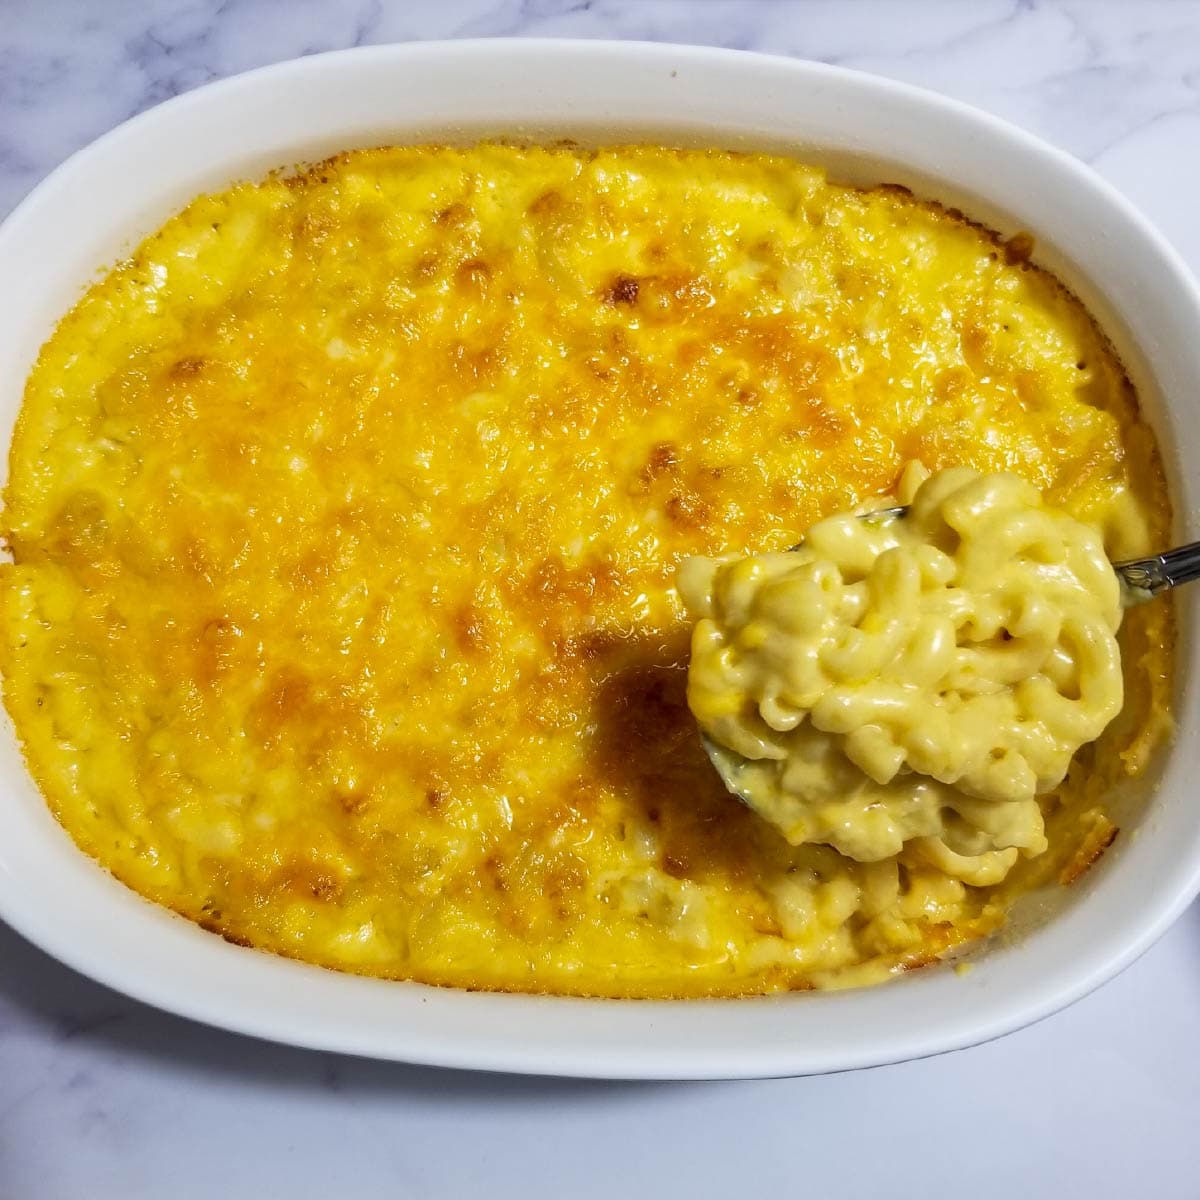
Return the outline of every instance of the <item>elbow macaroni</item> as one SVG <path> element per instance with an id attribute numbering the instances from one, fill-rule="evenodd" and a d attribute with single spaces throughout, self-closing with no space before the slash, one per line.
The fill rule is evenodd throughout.
<path id="1" fill-rule="evenodd" d="M 876 982 L 997 930 L 1015 897 L 1085 869 L 1113 838 L 1108 805 L 1147 768 L 1168 726 L 1174 620 L 1168 600 L 1129 611 L 1121 628 L 1126 705 L 1053 793 L 1039 798 L 1050 848 L 987 887 L 1040 831 L 997 826 L 1032 807 L 981 799 L 927 776 L 921 801 L 893 808 L 897 780 L 880 785 L 839 749 L 846 737 L 818 732 L 789 766 L 831 786 L 827 820 L 858 853 L 909 837 L 900 855 L 861 862 L 817 841 L 796 846 L 727 794 L 701 748 L 686 696 L 690 621 L 674 583 L 684 558 L 784 546 L 823 514 L 890 490 L 904 461 L 1020 472 L 1054 505 L 1102 531 L 1110 558 L 1135 557 L 1167 541 L 1171 511 L 1154 437 L 1116 357 L 1078 300 L 979 226 L 895 188 L 849 188 L 792 159 L 710 149 L 483 145 L 373 148 L 196 199 L 90 289 L 41 350 L 14 434 L 0 525 L 12 561 L 0 563 L 0 675 L 29 766 L 51 809 L 83 851 L 138 893 L 235 942 L 344 971 L 468 988 L 636 997 L 731 995 Z M 871 653 L 846 643 L 842 666 L 865 670 Z"/>
<path id="2" fill-rule="evenodd" d="M 681 567 L 680 591 L 698 621 L 693 637 L 687 699 L 708 737 L 749 760 L 738 777 L 757 808 L 795 844 L 822 842 L 859 861 L 893 857 L 908 843 L 932 865 L 971 884 L 995 883 L 1022 854 L 1033 857 L 1047 848 L 1038 796 L 1060 784 L 1077 749 L 1097 738 L 1122 707 L 1123 681 L 1116 633 L 1121 617 L 1119 586 L 1097 531 L 1044 503 L 1036 488 L 1017 477 L 957 467 L 926 478 L 910 468 L 900 490 L 911 509 L 903 519 L 881 523 L 842 513 L 816 524 L 797 551 L 728 560 L 693 558 Z"/>

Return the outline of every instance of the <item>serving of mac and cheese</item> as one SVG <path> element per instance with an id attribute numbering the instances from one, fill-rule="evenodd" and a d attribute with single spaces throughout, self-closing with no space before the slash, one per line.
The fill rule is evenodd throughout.
<path id="1" fill-rule="evenodd" d="M 681 565 L 680 589 L 697 617 L 689 671 L 689 704 L 704 731 L 745 761 L 736 775 L 740 794 L 794 844 L 825 843 L 854 860 L 877 862 L 905 850 L 974 886 L 1001 882 L 1021 854 L 1034 858 L 1048 848 L 1038 796 L 1061 784 L 1078 749 L 1099 737 L 1122 708 L 1123 678 L 1116 635 L 1121 619 L 1120 587 L 1096 529 L 1044 505 L 1035 487 L 1016 476 L 952 467 L 918 484 L 920 470 L 906 473 L 898 490 L 909 511 L 885 523 L 845 512 L 817 523 L 795 551 L 723 561 L 696 557 Z"/>
<path id="2" fill-rule="evenodd" d="M 5 701 L 46 802 L 78 845 L 129 887 L 232 941 L 337 969 L 463 987 L 614 996 L 733 995 L 876 981 L 999 928 L 1017 895 L 1076 876 L 1116 833 L 1109 795 L 1146 768 L 1166 729 L 1174 617 L 1167 601 L 1128 611 L 1117 632 L 1098 564 L 1168 544 L 1169 507 L 1157 449 L 1120 364 L 1082 306 L 1011 243 L 898 188 L 855 189 L 787 158 L 635 145 L 594 150 L 483 145 L 365 150 L 196 199 L 90 288 L 49 337 L 28 383 L 11 453 L 2 525 L 12 561 L 0 568 L 0 651 Z M 729 733 L 777 753 L 817 729 L 804 788 L 778 788 L 798 823 L 791 840 L 729 796 L 704 755 L 686 697 L 692 621 L 675 584 L 683 560 L 750 556 L 767 566 L 750 582 L 721 566 L 700 589 L 721 634 L 743 639 L 745 677 Z M 746 645 L 737 603 L 770 612 L 793 647 L 821 638 L 770 596 L 810 587 L 837 652 L 808 683 L 844 692 L 819 719 L 784 728 L 812 697 L 775 686 L 786 667 Z M 936 473 L 900 528 L 817 523 L 895 492 L 910 461 Z M 945 702 L 869 722 L 863 713 L 894 675 L 947 682 Z M 939 488 L 954 479 L 1014 538 L 1005 562 Z M 949 570 L 969 581 L 977 639 L 950 643 Z M 828 595 L 805 555 L 775 557 L 809 530 L 809 554 L 843 564 Z M 888 626 L 849 632 L 860 606 Z M 927 556 L 906 531 L 911 519 L 937 549 Z M 1019 713 L 1031 712 L 1054 736 L 1031 736 Z M 816 813 L 817 794 L 858 813 Z M 929 781 L 905 802 L 898 780 Z M 958 544 L 937 532 L 963 517 Z M 956 733 L 952 705 L 971 713 Z"/>

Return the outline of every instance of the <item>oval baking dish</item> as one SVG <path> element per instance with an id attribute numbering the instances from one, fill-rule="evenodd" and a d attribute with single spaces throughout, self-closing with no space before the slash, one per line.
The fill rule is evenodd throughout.
<path id="1" fill-rule="evenodd" d="M 1114 342 L 1162 443 L 1177 514 L 1191 514 L 1200 502 L 1196 423 L 1185 406 L 1200 390 L 1200 293 L 1168 246 L 1115 192 L 1073 159 L 982 113 L 899 84 L 813 64 L 720 50 L 625 43 L 486 41 L 379 47 L 300 59 L 203 88 L 133 119 L 72 158 L 31 194 L 0 230 L 0 420 L 10 432 L 37 349 L 92 277 L 199 193 L 351 148 L 434 140 L 464 142 L 483 137 L 604 143 L 636 141 L 774 151 L 826 166 L 835 179 L 864 184 L 895 183 L 959 209 L 1005 235 L 1027 230 L 1036 240 L 1038 261 L 1074 289 Z M 1078 885 L 1024 901 L 1007 934 L 976 952 L 966 975 L 943 963 L 873 989 L 738 1000 L 618 1001 L 468 992 L 349 976 L 230 945 L 126 890 L 77 849 L 51 815 L 25 769 L 10 724 L 0 740 L 0 916 L 41 947 L 94 978 L 152 1004 L 225 1028 L 304 1046 L 457 1067 L 629 1078 L 700 1078 L 796 1074 L 869 1066 L 961 1047 L 1003 1034 L 1072 1002 L 1124 967 L 1153 942 L 1200 889 L 1200 811 L 1192 803 L 1183 748 L 1200 732 L 1191 595 L 1181 596 L 1176 738 L 1143 795 L 1123 796 L 1125 837 Z"/>

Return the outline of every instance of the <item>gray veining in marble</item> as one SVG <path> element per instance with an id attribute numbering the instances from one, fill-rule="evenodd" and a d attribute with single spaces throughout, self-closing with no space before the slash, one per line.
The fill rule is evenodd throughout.
<path id="1" fill-rule="evenodd" d="M 718 1196 L 751 1190 L 819 1197 L 1058 1196 L 1189 1198 L 1199 1195 L 1195 1131 L 1200 1125 L 1200 911 L 1193 908 L 1159 946 L 1125 974 L 1070 1010 L 1003 1041 L 923 1063 L 819 1079 L 720 1085 L 621 1085 L 512 1079 L 377 1064 L 269 1046 L 150 1011 L 66 970 L 0 925 L 0 1200 L 377 1196 Z M 432 4 L 372 0 L 0 0 L 0 215 L 68 154 L 134 113 L 209 80 L 293 56 L 354 45 L 439 37 L 552 36 L 676 40 L 792 54 L 876 72 L 939 90 L 1009 118 L 1086 159 L 1143 207 L 1192 264 L 1200 264 L 1200 4 L 1193 0 L 813 0 L 442 0 Z"/>

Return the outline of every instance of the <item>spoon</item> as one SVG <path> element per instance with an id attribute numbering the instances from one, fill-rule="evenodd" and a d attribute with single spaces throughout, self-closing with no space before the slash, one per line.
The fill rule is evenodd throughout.
<path id="1" fill-rule="evenodd" d="M 1167 551 L 1159 555 L 1113 563 L 1112 567 L 1120 582 L 1122 607 L 1127 608 L 1143 603 L 1178 585 L 1200 578 L 1200 542 L 1193 542 Z M 875 510 L 861 515 L 860 519 L 866 522 L 881 523 L 903 517 L 909 511 L 906 505 Z M 788 552 L 799 550 L 803 543 L 788 547 Z"/>
<path id="2" fill-rule="evenodd" d="M 1194 542 L 1167 551 L 1161 554 L 1112 564 L 1119 581 L 1122 607 L 1127 608 L 1144 603 L 1177 586 L 1200 578 L 1200 542 Z M 702 731 L 701 740 L 706 754 L 722 780 L 727 790 L 751 809 L 755 808 L 751 787 L 743 775 L 753 762 L 735 751 L 716 742 Z M 864 513 L 860 519 L 870 522 L 884 522 L 903 517 L 908 511 L 908 506 L 897 506 Z M 803 543 L 787 548 L 797 551 Z"/>

